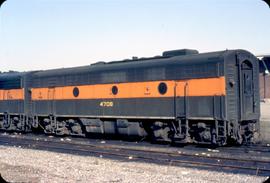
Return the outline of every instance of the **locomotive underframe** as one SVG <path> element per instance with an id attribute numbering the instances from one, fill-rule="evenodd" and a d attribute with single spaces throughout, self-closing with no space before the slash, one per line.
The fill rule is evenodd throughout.
<path id="1" fill-rule="evenodd" d="M 213 120 L 183 119 L 172 120 L 150 119 L 146 120 L 138 119 L 123 119 L 105 118 L 101 119 L 97 118 L 77 117 L 66 117 L 49 115 L 51 116 L 40 116 L 28 117 L 22 114 L 11 114 L 5 113 L 0 116 L 0 130 L 19 132 L 25 132 L 40 131 L 49 134 L 61 136 L 87 136 L 99 138 L 114 137 L 124 137 L 130 139 L 134 139 L 138 140 L 147 138 L 153 142 L 162 141 L 172 143 L 194 143 L 205 144 L 224 145 L 228 143 L 241 144 L 254 142 L 255 134 L 258 132 L 257 121 L 227 122 L 229 121 Z"/>
<path id="2" fill-rule="evenodd" d="M 5 113 L 0 115 L 0 130 L 14 131 L 21 132 L 28 132 L 32 131 L 32 126 L 33 128 L 31 121 L 29 117 L 24 114 L 12 113 Z"/>

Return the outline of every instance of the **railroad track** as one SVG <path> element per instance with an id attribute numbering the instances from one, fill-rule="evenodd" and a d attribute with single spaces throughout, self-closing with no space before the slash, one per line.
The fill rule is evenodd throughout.
<path id="1" fill-rule="evenodd" d="M 228 156 L 224 156 L 212 154 L 200 153 L 188 153 L 180 151 L 174 152 L 168 152 L 164 151 L 152 150 L 126 146 L 105 144 L 84 144 L 64 141 L 60 138 L 51 139 L 45 138 L 28 137 L 12 135 L 0 135 L 0 145 L 16 146 L 20 146 L 23 148 L 27 148 L 45 150 L 54 151 L 64 153 L 69 153 L 87 156 L 95 156 L 104 158 L 108 158 L 120 160 L 131 161 L 147 162 L 173 166 L 179 166 L 220 171 L 258 175 L 269 176 L 270 174 L 270 159 L 266 160 L 260 159 L 251 159 L 247 157 L 240 158 L 230 157 L 230 153 Z"/>
<path id="2" fill-rule="evenodd" d="M 236 147 L 229 146 L 221 147 L 217 147 L 212 150 L 215 150 L 220 151 L 220 152 L 232 154 L 237 154 L 235 155 L 242 153 L 256 155 L 262 155 L 269 156 L 270 159 L 270 146 L 268 145 L 261 144 L 257 145 L 258 144 L 253 144 L 251 145 L 244 145 Z M 198 149 L 198 147 L 191 147 L 191 149 Z M 202 147 L 203 150 L 206 147 Z"/>

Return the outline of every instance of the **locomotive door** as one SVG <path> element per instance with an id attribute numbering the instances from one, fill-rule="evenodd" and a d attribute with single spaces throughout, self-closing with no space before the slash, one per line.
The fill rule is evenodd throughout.
<path id="1" fill-rule="evenodd" d="M 253 80 L 254 82 L 253 75 L 253 67 L 251 62 L 246 60 L 247 61 L 242 62 L 241 67 L 241 74 L 240 72 L 241 78 L 241 82 L 240 86 L 241 90 L 241 97 L 240 95 L 241 101 L 241 115 L 243 119 L 247 119 L 255 112 L 254 99 L 254 91 Z"/>
<path id="2" fill-rule="evenodd" d="M 187 98 L 188 86 L 188 82 L 182 81 L 177 81 L 176 83 L 175 81 L 174 94 L 174 100 L 175 118 L 187 118 L 188 116 L 188 102 Z"/>
<path id="3" fill-rule="evenodd" d="M 48 91 L 48 110 L 49 114 L 52 114 L 52 116 L 55 112 L 55 96 L 54 98 L 55 94 L 55 88 L 49 88 Z"/>

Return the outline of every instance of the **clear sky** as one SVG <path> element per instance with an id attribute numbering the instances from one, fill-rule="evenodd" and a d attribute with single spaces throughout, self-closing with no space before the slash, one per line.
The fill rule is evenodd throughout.
<path id="1" fill-rule="evenodd" d="M 162 51 L 175 49 L 188 48 L 196 49 L 202 52 L 237 48 L 246 49 L 255 54 L 261 54 L 270 53 L 270 9 L 262 0 L 7 0 L 0 9 L 0 71 L 16 70 L 21 71 L 86 65 L 98 61 L 109 61 L 126 59 L 133 56 L 146 57 L 160 55 Z"/>

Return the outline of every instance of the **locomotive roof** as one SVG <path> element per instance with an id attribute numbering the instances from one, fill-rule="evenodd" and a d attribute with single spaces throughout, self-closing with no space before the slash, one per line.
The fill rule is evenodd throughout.
<path id="1" fill-rule="evenodd" d="M 4 80 L 9 79 L 7 80 L 14 79 L 18 79 L 24 75 L 26 73 L 24 72 L 10 71 L 8 72 L 6 72 L 0 73 L 0 80 Z"/>
<path id="2" fill-rule="evenodd" d="M 44 77 L 52 75 L 63 75 L 76 74 L 90 72 L 106 71 L 113 70 L 119 70 L 131 68 L 148 67 L 167 64 L 172 63 L 176 61 L 185 64 L 185 63 L 189 63 L 189 64 L 194 62 L 194 58 L 201 58 L 203 57 L 208 58 L 221 56 L 223 52 L 214 52 L 210 53 L 199 54 L 189 55 L 180 56 L 166 57 L 161 57 L 163 56 L 157 57 L 130 60 L 114 61 L 105 63 L 103 62 L 96 63 L 91 65 L 78 67 L 65 68 L 48 70 L 37 72 L 33 75 L 40 77 Z"/>
<path id="3" fill-rule="evenodd" d="M 226 51 L 222 51 L 205 53 L 188 55 L 179 56 L 165 57 L 162 56 L 158 57 L 147 58 L 131 60 L 115 61 L 104 63 L 96 63 L 91 65 L 76 67 L 47 70 L 37 72 L 33 75 L 40 77 L 44 77 L 52 75 L 64 75 L 77 74 L 89 72 L 109 71 L 114 70 L 120 70 L 146 67 L 161 66 L 169 64 L 174 64 L 176 63 L 181 65 L 190 64 L 194 64 L 199 63 L 203 58 L 203 60 L 207 60 L 210 62 L 217 62 L 217 59 L 212 59 L 214 58 L 223 57 L 225 52 L 229 52 L 228 50 Z"/>

